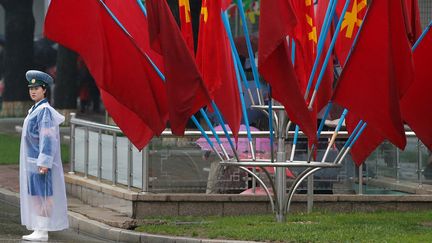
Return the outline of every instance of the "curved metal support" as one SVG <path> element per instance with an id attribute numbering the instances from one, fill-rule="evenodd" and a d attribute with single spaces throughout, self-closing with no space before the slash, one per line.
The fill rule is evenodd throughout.
<path id="1" fill-rule="evenodd" d="M 292 198 L 294 194 L 301 182 L 310 175 L 319 170 L 323 168 L 319 167 L 317 168 L 309 168 L 303 171 L 294 182 L 289 192 L 285 207 L 285 211 L 288 212 L 289 212 L 289 208 L 291 203 Z"/>
<path id="2" fill-rule="evenodd" d="M 275 207 L 274 203 L 273 198 L 270 193 L 267 187 L 261 179 L 254 173 L 245 167 L 241 166 L 238 167 L 243 170 L 255 178 L 263 187 L 268 197 L 269 197 L 272 209 L 272 212 L 275 212 Z"/>
<path id="3" fill-rule="evenodd" d="M 188 154 L 190 153 L 185 152 L 181 152 L 185 155 L 186 159 L 187 157 L 195 169 L 198 175 L 200 180 L 202 180 L 203 179 L 199 172 L 200 172 L 200 168 L 193 158 L 191 158 L 193 157 Z"/>
<path id="4" fill-rule="evenodd" d="M 292 124 L 293 124 L 291 120 L 289 120 L 285 129 L 285 138 L 288 138 L 289 133 L 289 129 L 291 125 Z"/>
<path id="5" fill-rule="evenodd" d="M 273 110 L 272 114 L 273 116 L 273 123 L 274 131 L 278 131 L 278 127 L 279 121 L 278 116 L 275 111 L 279 110 L 284 109 L 283 106 L 272 106 Z M 268 105 L 252 105 L 251 108 L 257 109 L 263 112 L 267 117 L 269 116 L 268 111 Z M 277 132 L 276 134 L 275 132 L 276 136 L 278 136 Z"/>
<path id="6" fill-rule="evenodd" d="M 265 167 L 261 166 L 260 166 L 258 167 L 261 169 L 262 169 L 268 178 L 269 180 L 269 182 L 274 193 L 276 190 L 276 188 L 273 179 L 272 181 L 272 177 L 266 168 L 265 170 Z M 275 201 L 278 202 L 278 199 L 277 194 L 273 193 L 274 197 L 275 197 Z"/>
<path id="7" fill-rule="evenodd" d="M 292 197 L 296 190 L 298 186 L 297 184 L 299 184 L 303 181 L 302 177 L 303 178 L 306 173 L 312 169 L 312 167 L 309 167 L 302 171 L 296 178 L 291 186 L 288 194 L 287 201 L 285 203 L 285 210 L 288 210 L 288 205 L 291 200 Z M 315 168 L 317 168 L 316 166 Z M 300 180 L 300 183 L 299 182 Z"/>

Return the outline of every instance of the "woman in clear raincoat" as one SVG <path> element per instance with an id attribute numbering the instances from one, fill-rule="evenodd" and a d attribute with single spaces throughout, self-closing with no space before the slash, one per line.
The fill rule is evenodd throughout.
<path id="1" fill-rule="evenodd" d="M 21 140 L 20 153 L 20 191 L 21 223 L 26 226 L 28 230 L 34 230 L 32 234 L 23 236 L 23 240 L 40 241 L 48 241 L 48 231 L 56 231 L 68 228 L 67 204 L 63 171 L 60 153 L 60 146 L 59 125 L 64 121 L 64 117 L 50 106 L 46 97 L 46 91 L 49 85 L 53 83 L 52 79 L 48 74 L 38 71 L 31 70 L 26 73 L 26 78 L 29 83 L 29 92 L 31 99 L 35 102 L 24 121 Z"/>

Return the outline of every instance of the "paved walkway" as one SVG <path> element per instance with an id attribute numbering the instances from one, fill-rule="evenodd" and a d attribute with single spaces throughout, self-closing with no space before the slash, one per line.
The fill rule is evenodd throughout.
<path id="1" fill-rule="evenodd" d="M 68 196 L 68 203 L 70 227 L 78 232 L 83 232 L 90 235 L 110 241 L 121 242 L 204 242 L 208 243 L 215 242 L 242 242 L 240 241 L 214 240 L 181 237 L 161 236 L 135 232 L 129 229 L 133 228 L 138 223 L 133 219 L 120 213 L 106 208 L 94 207 L 83 203 L 78 199 Z M 19 205 L 19 165 L 0 165 L 0 199 L 12 204 Z M 19 133 L 19 128 L 22 124 L 24 118 L 0 118 L 0 133 L 15 134 Z M 68 128 L 61 128 L 62 135 L 68 135 Z M 66 173 L 68 169 L 68 164 L 63 164 Z M 98 120 L 101 116 L 95 116 Z"/>

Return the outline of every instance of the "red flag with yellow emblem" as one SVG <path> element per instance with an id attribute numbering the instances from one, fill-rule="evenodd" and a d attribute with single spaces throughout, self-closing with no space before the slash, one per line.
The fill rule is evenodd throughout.
<path id="1" fill-rule="evenodd" d="M 356 164 L 360 165 L 368 156 L 383 140 L 387 139 L 401 149 L 405 148 L 406 140 L 399 105 L 400 100 L 412 82 L 414 77 L 413 62 L 411 54 L 411 47 L 406 32 L 403 15 L 402 2 L 393 0 L 372 1 L 370 6 L 357 42 L 343 71 L 334 96 L 335 102 L 348 109 L 350 113 L 347 117 L 347 128 L 351 132 L 356 124 L 357 119 L 361 118 L 368 124 L 362 135 L 352 149 L 351 153 Z"/>
<path id="2" fill-rule="evenodd" d="M 196 60 L 206 86 L 211 96 L 216 103 L 235 136 L 237 136 L 241 120 L 241 109 L 235 71 L 233 63 L 230 45 L 221 17 L 221 11 L 225 9 L 227 5 L 228 0 L 202 0 L 199 36 Z"/>
<path id="3" fill-rule="evenodd" d="M 344 66 L 348 55 L 358 31 L 361 25 L 367 9 L 367 0 L 352 0 L 348 8 L 342 23 L 341 30 L 335 45 L 335 52 L 341 66 L 342 67 Z M 341 14 L 347 0 L 343 0 L 338 2 L 336 10 L 337 16 L 341 16 Z"/>
<path id="4" fill-rule="evenodd" d="M 181 32 L 191 53 L 194 54 L 194 41 L 193 36 L 192 21 L 189 0 L 180 0 L 178 1 L 179 5 L 179 9 L 180 25 Z"/>
<path id="5" fill-rule="evenodd" d="M 306 88 L 313 65 L 316 53 L 317 35 L 317 28 L 315 22 L 314 6 L 311 0 L 300 0 L 298 1 L 292 1 L 292 5 L 297 23 L 294 28 L 293 37 L 295 41 L 295 59 L 294 66 L 297 76 L 299 80 L 302 91 L 305 92 Z"/>

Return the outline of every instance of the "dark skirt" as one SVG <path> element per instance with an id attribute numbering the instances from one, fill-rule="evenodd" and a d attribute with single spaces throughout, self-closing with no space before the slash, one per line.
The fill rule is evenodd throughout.
<path id="1" fill-rule="evenodd" d="M 44 197 L 53 195 L 52 182 L 52 175 L 51 170 L 50 168 L 46 174 L 34 173 L 30 173 L 28 184 L 28 188 L 30 196 L 44 196 Z"/>

